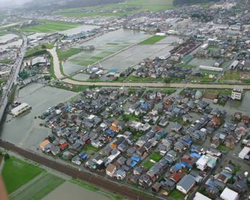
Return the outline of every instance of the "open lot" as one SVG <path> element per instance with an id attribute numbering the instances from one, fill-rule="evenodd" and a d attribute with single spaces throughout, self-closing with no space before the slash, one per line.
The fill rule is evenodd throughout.
<path id="1" fill-rule="evenodd" d="M 28 187 L 15 194 L 15 196 L 11 196 L 11 199 L 14 200 L 39 200 L 51 192 L 56 188 L 61 185 L 64 181 L 63 179 L 58 177 L 51 174 L 45 174 L 45 175 Z"/>
<path id="2" fill-rule="evenodd" d="M 77 24 L 65 22 L 62 22 L 52 21 L 45 20 L 41 21 L 38 22 L 42 23 L 34 26 L 33 26 L 25 28 L 21 28 L 21 31 L 24 32 L 30 32 L 43 33 L 59 31 L 64 31 L 70 29 L 76 28 L 77 27 L 81 25 Z"/>
<path id="3" fill-rule="evenodd" d="M 2 175 L 5 183 L 8 194 L 10 194 L 17 189 L 26 183 L 31 180 L 38 175 L 43 172 L 43 169 L 40 168 L 34 165 L 21 160 L 14 157 L 11 157 L 5 162 Z"/>
<path id="4" fill-rule="evenodd" d="M 34 83 L 27 86 L 20 90 L 19 95 L 17 101 L 21 102 L 25 102 L 32 106 L 32 110 L 28 114 L 15 118 L 8 114 L 6 121 L 2 127 L 1 139 L 5 140 L 17 145 L 24 146 L 25 148 L 29 148 L 33 147 L 36 149 L 40 140 L 52 132 L 50 130 L 44 127 L 40 126 L 40 120 L 34 118 L 38 116 L 50 107 L 60 102 L 64 102 L 64 101 L 68 100 L 76 95 L 76 93 L 54 88 L 50 87 L 46 87 L 43 85 Z"/>

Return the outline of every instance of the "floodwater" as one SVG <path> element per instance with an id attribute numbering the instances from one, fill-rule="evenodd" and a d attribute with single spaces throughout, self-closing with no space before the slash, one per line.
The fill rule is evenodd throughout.
<path id="1" fill-rule="evenodd" d="M 240 110 L 245 111 L 249 116 L 250 114 L 250 91 L 247 91 L 247 93 L 246 91 L 240 107 Z"/>
<path id="2" fill-rule="evenodd" d="M 67 181 L 53 191 L 42 199 L 43 200 L 56 200 L 54 199 L 67 200 L 71 199 L 74 200 L 99 200 L 97 199 L 104 200 L 108 200 L 113 199 L 106 196 L 104 196 L 104 195 L 97 192 L 88 190 L 80 186 L 73 183 Z"/>
<path id="3" fill-rule="evenodd" d="M 7 42 L 9 43 L 0 45 L 0 49 L 5 50 L 9 48 L 16 47 L 21 47 L 22 43 L 22 39 L 18 39 L 12 42 L 8 42 L 11 41 L 13 39 L 18 38 L 18 36 L 14 34 L 6 34 L 8 35 L 1 36 L 0 39 L 0 43 L 4 43 Z"/>
<path id="4" fill-rule="evenodd" d="M 82 43 L 77 45 L 78 48 L 82 46 L 93 45 L 96 49 L 92 51 L 84 51 L 78 54 L 71 57 L 65 62 L 63 64 L 64 74 L 69 75 L 80 70 L 84 69 L 89 65 L 101 60 L 104 58 L 109 56 L 125 48 L 138 43 L 149 37 L 150 36 L 142 32 L 130 30 L 125 30 L 121 29 L 119 30 L 107 33 L 99 37 L 93 39 L 87 42 Z"/>
<path id="5" fill-rule="evenodd" d="M 132 47 L 102 62 L 101 61 L 101 66 L 105 68 L 106 69 L 116 69 L 121 72 L 125 71 L 128 67 L 132 67 L 136 65 L 146 58 L 152 58 L 152 59 L 156 57 L 164 56 L 168 55 L 170 51 L 175 47 L 171 45 L 174 42 L 179 41 L 178 37 L 166 37 L 164 40 L 157 43 L 153 45 L 137 45 Z"/>
<path id="6" fill-rule="evenodd" d="M 76 95 L 76 93 L 54 88 L 45 86 L 37 83 L 33 83 L 20 90 L 17 101 L 27 103 L 32 106 L 32 110 L 28 113 L 21 116 L 15 118 L 11 115 L 7 115 L 7 119 L 1 128 L 1 139 L 26 148 L 35 149 L 37 148 L 39 143 L 49 134 L 51 133 L 51 130 L 40 125 L 41 121 L 40 119 L 34 119 L 48 109 L 49 107 L 54 106 L 60 102 L 64 102 L 68 100 Z"/>
<path id="7" fill-rule="evenodd" d="M 192 59 L 189 63 L 190 65 L 194 65 L 198 66 L 202 65 L 209 66 L 213 66 L 216 60 L 212 59 L 199 59 L 196 58 Z"/>
<path id="8" fill-rule="evenodd" d="M 68 36 L 81 33 L 81 32 L 85 32 L 90 31 L 96 28 L 99 28 L 99 26 L 87 25 L 82 25 L 84 26 L 75 27 L 77 28 L 70 29 L 63 31 L 62 31 L 58 33 L 64 34 Z"/>
<path id="9" fill-rule="evenodd" d="M 15 38 L 18 38 L 18 36 L 14 34 L 6 34 L 8 35 L 1 36 L 0 39 L 0 43 L 9 42 L 7 41 L 11 40 Z"/>

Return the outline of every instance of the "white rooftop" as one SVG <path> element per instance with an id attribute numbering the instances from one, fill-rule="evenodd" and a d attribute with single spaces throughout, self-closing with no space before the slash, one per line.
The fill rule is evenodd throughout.
<path id="1" fill-rule="evenodd" d="M 220 196 L 223 200 L 237 200 L 239 196 L 238 193 L 232 190 L 227 187 L 223 190 L 223 191 Z"/>
<path id="2" fill-rule="evenodd" d="M 195 196 L 193 200 L 211 200 L 211 199 L 202 194 L 198 192 L 195 194 Z"/>

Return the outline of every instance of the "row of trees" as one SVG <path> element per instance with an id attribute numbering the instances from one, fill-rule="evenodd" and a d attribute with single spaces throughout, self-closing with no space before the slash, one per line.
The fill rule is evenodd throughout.
<path id="1" fill-rule="evenodd" d="M 177 6 L 182 5 L 188 5 L 192 4 L 205 3 L 213 2 L 217 2 L 220 0 L 174 0 L 173 3 L 173 5 Z"/>

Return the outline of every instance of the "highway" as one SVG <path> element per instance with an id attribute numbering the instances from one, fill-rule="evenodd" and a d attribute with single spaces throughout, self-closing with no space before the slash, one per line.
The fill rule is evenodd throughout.
<path id="1" fill-rule="evenodd" d="M 0 100 L 0 121 L 1 121 L 5 110 L 8 103 L 8 97 L 11 91 L 13 84 L 15 84 L 17 83 L 17 79 L 22 63 L 24 57 L 26 52 L 27 44 L 27 38 L 26 36 L 22 34 L 23 43 L 21 49 L 20 47 L 20 52 L 18 56 L 16 61 L 15 62 L 13 67 L 9 78 L 3 90 L 2 96 Z"/>

